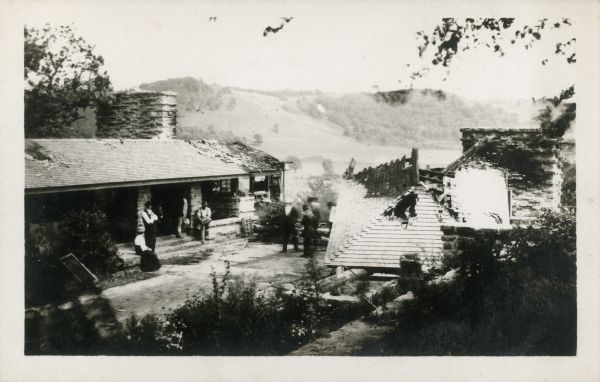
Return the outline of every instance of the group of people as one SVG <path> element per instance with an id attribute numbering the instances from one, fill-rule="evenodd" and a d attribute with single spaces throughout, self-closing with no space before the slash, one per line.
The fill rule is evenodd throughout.
<path id="1" fill-rule="evenodd" d="M 291 199 L 286 199 L 285 204 L 285 215 L 283 219 L 283 252 L 287 252 L 288 244 L 292 242 L 295 252 L 299 250 L 298 226 L 301 225 L 302 229 L 303 243 L 303 253 L 302 257 L 313 257 L 314 249 L 320 238 L 318 231 L 318 227 L 321 220 L 321 209 L 317 198 L 309 198 L 306 203 L 302 205 L 302 212 L 296 207 Z M 328 203 L 330 210 L 330 220 L 332 219 L 331 212 L 334 208 L 334 203 Z"/>
<path id="2" fill-rule="evenodd" d="M 134 245 L 136 253 L 141 258 L 140 263 L 142 271 L 149 272 L 158 270 L 161 266 L 155 251 L 157 230 L 157 225 L 160 217 L 153 210 L 152 202 L 146 202 L 140 216 L 141 220 L 138 224 L 134 241 Z M 212 212 L 206 201 L 203 201 L 200 209 L 198 209 L 194 215 L 193 231 L 197 233 L 203 244 L 206 240 L 210 240 L 209 233 L 209 227 L 211 220 Z M 182 198 L 182 202 L 179 215 L 177 219 L 176 234 L 176 238 L 181 238 L 185 226 L 189 225 L 188 212 L 188 204 L 186 198 Z"/>

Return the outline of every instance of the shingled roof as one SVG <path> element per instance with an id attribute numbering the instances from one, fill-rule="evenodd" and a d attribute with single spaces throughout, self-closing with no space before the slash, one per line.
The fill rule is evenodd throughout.
<path id="1" fill-rule="evenodd" d="M 442 223 L 437 218 L 438 204 L 422 185 L 416 185 L 416 191 L 419 196 L 416 207 L 417 221 L 403 229 L 398 219 L 389 219 L 383 216 L 384 209 L 393 202 L 391 198 L 367 198 L 364 187 L 348 180 L 339 199 L 330 241 L 327 250 L 325 262 L 330 266 L 341 266 L 361 268 L 399 268 L 400 261 L 403 256 L 416 253 L 422 261 L 432 262 L 441 261 L 443 245 L 441 225 L 452 218 L 444 212 L 442 216 Z"/>
<path id="2" fill-rule="evenodd" d="M 25 150 L 25 192 L 36 192 L 118 187 L 128 185 L 155 184 L 241 176 L 256 172 L 266 173 L 279 171 L 275 165 L 277 159 L 261 151 L 250 148 L 242 144 L 230 144 L 214 141 L 153 140 L 131 139 L 27 139 Z"/>

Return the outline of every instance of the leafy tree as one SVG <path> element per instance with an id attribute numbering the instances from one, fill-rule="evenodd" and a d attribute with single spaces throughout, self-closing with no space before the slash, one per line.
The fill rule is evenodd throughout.
<path id="1" fill-rule="evenodd" d="M 24 27 L 25 105 L 25 136 L 30 137 L 59 137 L 68 136 L 74 133 L 70 125 L 81 118 L 80 110 L 96 106 L 100 103 L 110 101 L 112 87 L 107 71 L 102 71 L 103 57 L 94 53 L 94 47 L 78 36 L 70 26 L 51 27 L 48 23 L 43 29 Z"/>
<path id="2" fill-rule="evenodd" d="M 255 144 L 257 145 L 261 145 L 263 143 L 263 139 L 262 135 L 257 133 L 257 134 L 254 135 Z"/>
<path id="3" fill-rule="evenodd" d="M 279 131 L 279 126 L 276 122 L 272 128 L 272 130 L 274 133 L 278 133 Z"/>
<path id="4" fill-rule="evenodd" d="M 505 55 L 505 46 L 509 40 L 510 45 L 521 45 L 527 50 L 542 39 L 542 34 L 546 31 L 572 27 L 572 23 L 568 18 L 552 21 L 544 18 L 531 25 L 516 26 L 514 18 L 466 18 L 462 20 L 451 18 L 442 18 L 442 24 L 436 25 L 431 33 L 416 32 L 420 42 L 418 47 L 419 57 L 423 58 L 426 52 L 433 51 L 433 55 L 430 59 L 433 66 L 440 66 L 446 69 L 446 75 L 450 74 L 450 66 L 456 56 L 467 50 L 482 47 L 493 50 L 501 57 Z M 576 94 L 573 85 L 562 91 L 560 95 L 551 99 L 551 104 L 544 107 L 537 118 L 541 123 L 541 128 L 552 137 L 561 137 L 575 118 L 575 104 L 567 104 L 559 109 L 559 107 Z M 568 64 L 576 63 L 575 43 L 577 39 L 573 37 L 555 43 L 554 55 L 564 57 Z M 431 66 L 426 65 L 410 75 L 411 80 L 422 77 L 430 70 Z M 549 59 L 545 57 L 540 63 L 545 66 Z M 558 108 L 559 113 L 552 112 Z"/>

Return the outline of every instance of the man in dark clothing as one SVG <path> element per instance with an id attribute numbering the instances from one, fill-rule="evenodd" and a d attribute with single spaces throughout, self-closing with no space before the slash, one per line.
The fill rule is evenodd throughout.
<path id="1" fill-rule="evenodd" d="M 313 250 L 312 246 L 314 223 L 315 217 L 307 204 L 304 204 L 303 207 L 302 226 L 303 224 L 304 249 L 303 257 L 311 257 L 313 254 Z"/>
<path id="2" fill-rule="evenodd" d="M 294 247 L 294 251 L 299 251 L 298 242 L 298 236 L 296 228 L 296 224 L 299 222 L 301 213 L 296 206 L 294 206 L 291 200 L 286 200 L 282 226 L 283 236 L 283 252 L 287 252 L 287 248 L 290 238 Z"/>
<path id="3" fill-rule="evenodd" d="M 418 196 L 415 192 L 414 187 L 410 187 L 409 191 L 405 194 L 401 196 L 394 209 L 394 216 L 402 218 L 402 225 L 404 226 L 408 225 L 408 218 L 406 215 L 406 210 L 409 210 L 410 217 L 417 217 L 416 210 L 415 211 Z"/>
<path id="4" fill-rule="evenodd" d="M 310 211 L 313 213 L 314 217 L 312 235 L 313 233 L 313 240 L 315 247 L 320 240 L 320 235 L 319 237 L 318 230 L 319 224 L 321 220 L 321 211 L 320 206 L 319 199 L 315 197 L 312 197 L 307 200 L 309 204 Z"/>

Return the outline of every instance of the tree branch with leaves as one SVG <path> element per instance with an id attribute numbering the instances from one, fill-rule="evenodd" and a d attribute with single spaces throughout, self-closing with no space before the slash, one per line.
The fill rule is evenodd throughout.
<path id="1" fill-rule="evenodd" d="M 94 52 L 94 47 L 85 41 L 83 37 L 77 36 L 71 26 L 53 27 L 47 24 L 41 29 L 25 26 L 24 31 L 25 126 L 25 137 L 66 137 L 75 134 L 72 124 L 81 118 L 81 110 L 88 108 L 94 108 L 100 103 L 109 102 L 112 94 L 112 86 L 107 72 L 102 70 L 104 58 Z"/>

